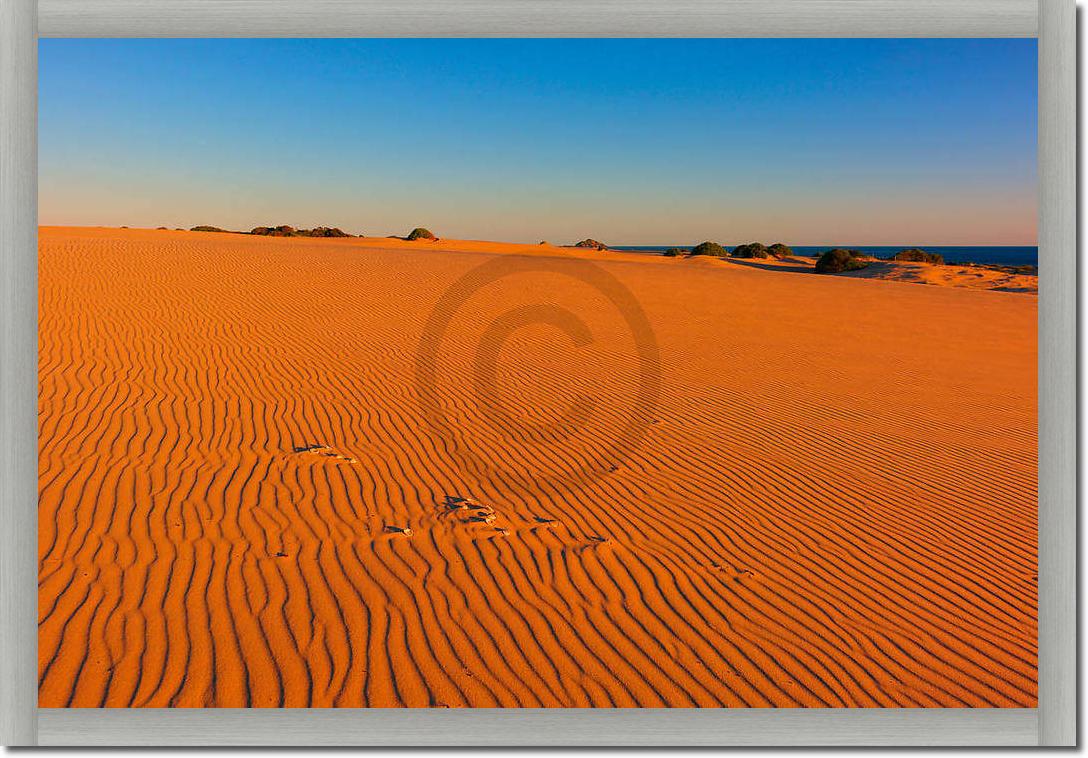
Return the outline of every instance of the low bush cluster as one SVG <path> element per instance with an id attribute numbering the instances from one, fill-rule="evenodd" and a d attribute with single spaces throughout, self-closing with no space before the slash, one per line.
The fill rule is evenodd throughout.
<path id="1" fill-rule="evenodd" d="M 776 243 L 768 247 L 762 243 L 755 242 L 738 245 L 731 252 L 718 243 L 708 241 L 696 246 L 689 254 L 693 256 L 703 255 L 715 257 L 729 257 L 741 259 L 766 259 L 771 258 L 780 259 L 793 255 L 793 249 L 782 243 Z M 672 257 L 684 254 L 683 250 L 679 248 L 670 248 L 664 252 L 664 255 Z"/>
<path id="2" fill-rule="evenodd" d="M 743 244 L 735 247 L 731 253 L 731 257 L 746 259 L 765 259 L 771 257 L 771 254 L 766 246 L 758 242 Z"/>
<path id="3" fill-rule="evenodd" d="M 312 229 L 296 229 L 287 225 L 282 225 L 273 227 L 257 227 L 251 230 L 248 234 L 262 236 L 297 237 L 348 237 L 352 236 L 338 228 L 322 227 L 316 227 Z"/>
<path id="4" fill-rule="evenodd" d="M 868 264 L 864 254 L 857 250 L 836 248 L 822 253 L 815 266 L 816 273 L 839 273 L 867 268 Z"/>
<path id="5" fill-rule="evenodd" d="M 696 246 L 691 250 L 690 255 L 695 256 L 728 257 L 728 252 L 719 244 L 714 242 L 706 241 Z"/>
<path id="6" fill-rule="evenodd" d="M 297 230 L 290 226 L 284 225 L 273 227 L 256 227 L 250 231 L 250 235 L 269 236 L 282 236 L 287 237 L 292 236 L 296 236 Z"/>
<path id="7" fill-rule="evenodd" d="M 602 251 L 609 249 L 607 245 L 591 238 L 587 238 L 575 244 L 574 247 L 583 248 L 587 248 Z"/>
<path id="8" fill-rule="evenodd" d="M 332 238 L 350 237 L 353 235 L 343 232 L 340 228 L 320 227 L 315 227 L 314 229 L 308 230 L 299 230 L 299 236 L 319 237 Z"/>
<path id="9" fill-rule="evenodd" d="M 917 248 L 903 249 L 893 256 L 893 260 L 899 261 L 918 262 L 940 265 L 944 265 L 944 260 L 942 255 L 935 253 L 931 253 Z"/>

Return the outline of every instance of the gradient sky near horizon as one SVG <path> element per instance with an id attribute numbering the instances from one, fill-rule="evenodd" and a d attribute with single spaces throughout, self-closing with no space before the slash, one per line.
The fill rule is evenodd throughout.
<path id="1" fill-rule="evenodd" d="M 257 225 L 330 226 L 374 236 L 401 234 L 421 224 L 443 237 L 567 243 L 589 236 L 614 244 L 692 244 L 709 238 L 731 244 L 754 240 L 802 245 L 1036 245 L 1037 42 L 1033 39 L 955 40 L 78 40 L 44 39 L 40 43 L 39 208 L 42 225 L 215 226 L 247 230 Z"/>

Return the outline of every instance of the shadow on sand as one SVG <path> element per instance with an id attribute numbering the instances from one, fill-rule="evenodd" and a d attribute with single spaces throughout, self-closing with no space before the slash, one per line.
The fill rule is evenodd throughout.
<path id="1" fill-rule="evenodd" d="M 729 264 L 771 271 L 776 271 L 798 273 L 814 273 L 814 260 L 793 258 L 772 261 L 768 260 L 758 259 L 724 258 Z"/>

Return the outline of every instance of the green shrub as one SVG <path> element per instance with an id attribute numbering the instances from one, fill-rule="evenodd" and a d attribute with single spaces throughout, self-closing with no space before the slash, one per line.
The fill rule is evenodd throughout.
<path id="1" fill-rule="evenodd" d="M 790 247 L 782 243 L 775 243 L 767 248 L 769 254 L 776 259 L 781 259 L 786 257 L 793 256 L 794 252 Z"/>
<path id="2" fill-rule="evenodd" d="M 200 225 L 194 227 L 190 229 L 190 231 L 199 232 L 226 232 L 227 230 L 212 226 Z"/>
<path id="3" fill-rule="evenodd" d="M 696 246 L 691 250 L 690 255 L 695 256 L 727 257 L 728 253 L 720 244 L 714 242 L 706 241 Z"/>
<path id="4" fill-rule="evenodd" d="M 316 227 L 312 229 L 297 229 L 284 225 L 273 227 L 257 227 L 251 230 L 248 234 L 262 236 L 295 237 L 333 237 L 340 238 L 353 236 L 338 228 L 322 227 Z"/>
<path id="5" fill-rule="evenodd" d="M 676 257 L 684 255 L 685 251 L 683 249 L 672 247 L 674 248 L 669 248 L 664 251 L 663 255 L 667 257 Z"/>
<path id="6" fill-rule="evenodd" d="M 300 236 L 329 238 L 343 238 L 353 236 L 344 232 L 340 228 L 319 227 L 309 230 L 299 230 L 297 234 Z"/>
<path id="7" fill-rule="evenodd" d="M 752 259 L 756 258 L 763 259 L 770 257 L 769 249 L 761 243 L 755 242 L 752 243 L 739 245 L 731 253 L 731 257 L 738 258 Z"/>
<path id="8" fill-rule="evenodd" d="M 295 236 L 296 231 L 293 227 L 284 225 L 273 227 L 256 227 L 250 231 L 250 235 L 269 236 L 282 236 L 284 237 Z"/>
<path id="9" fill-rule="evenodd" d="M 815 268 L 816 273 L 838 273 L 862 269 L 868 266 L 868 262 L 863 259 L 863 255 L 859 251 L 836 248 L 823 253 L 816 263 Z"/>
<path id="10" fill-rule="evenodd" d="M 893 256 L 893 260 L 899 261 L 918 262 L 940 265 L 944 265 L 944 260 L 942 255 L 935 253 L 931 253 L 917 248 L 903 249 Z"/>
<path id="11" fill-rule="evenodd" d="M 411 231 L 406 238 L 408 241 L 412 241 L 420 239 L 432 240 L 436 239 L 435 235 L 426 228 L 418 227 Z"/>
<path id="12" fill-rule="evenodd" d="M 588 238 L 575 244 L 574 246 L 580 248 L 587 248 L 601 251 L 608 250 L 608 246 L 603 243 L 591 238 Z"/>

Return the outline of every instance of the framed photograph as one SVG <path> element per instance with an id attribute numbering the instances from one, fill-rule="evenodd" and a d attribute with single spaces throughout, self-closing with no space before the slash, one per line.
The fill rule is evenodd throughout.
<path id="1" fill-rule="evenodd" d="M 0 0 L 0 462 L 3 738 L 7 745 L 582 745 L 1074 745 L 1076 741 L 1076 432 L 1075 9 L 1072 0 L 689 0 L 490 0 L 474 3 L 302 0 Z"/>

